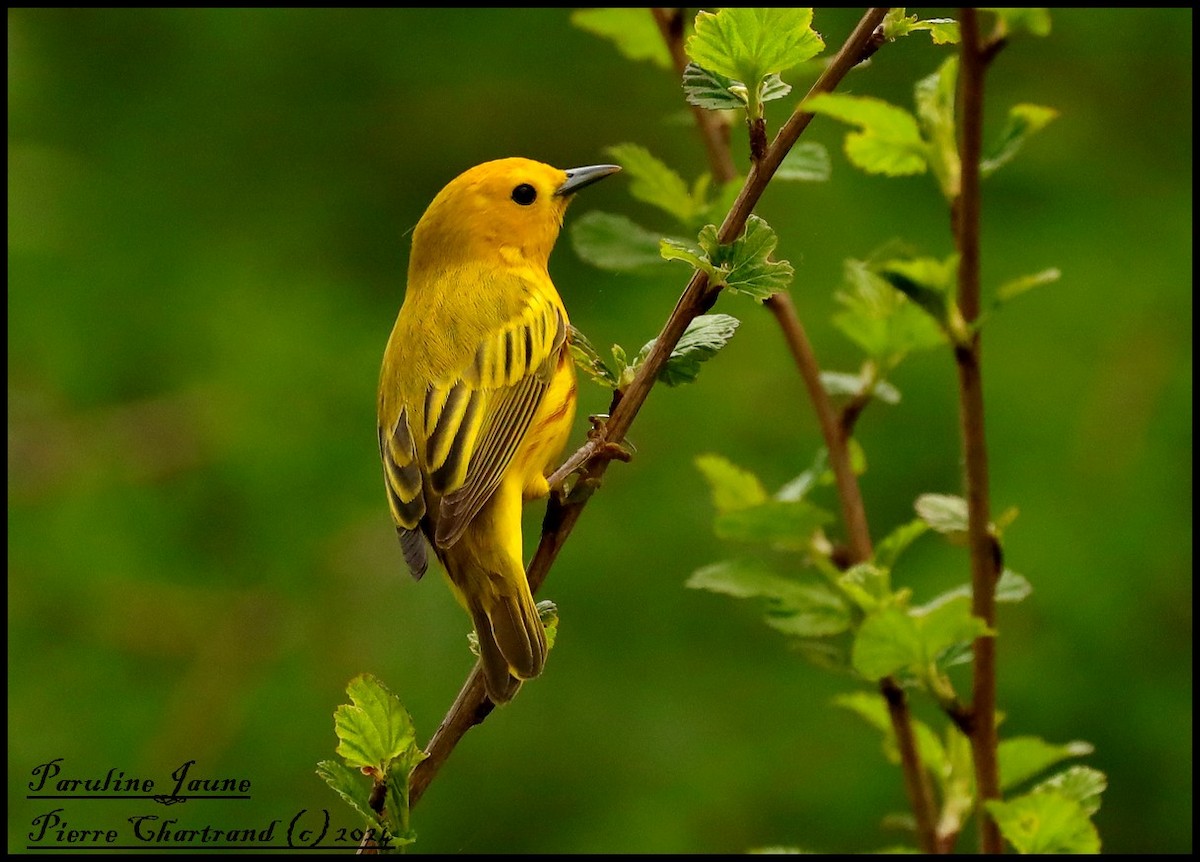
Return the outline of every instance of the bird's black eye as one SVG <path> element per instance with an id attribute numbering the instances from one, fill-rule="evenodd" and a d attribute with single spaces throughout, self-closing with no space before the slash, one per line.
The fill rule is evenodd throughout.
<path id="1" fill-rule="evenodd" d="M 531 205 L 537 199 L 537 191 L 533 186 L 527 183 L 522 183 L 514 188 L 511 194 L 511 198 L 520 205 L 525 206 Z"/>

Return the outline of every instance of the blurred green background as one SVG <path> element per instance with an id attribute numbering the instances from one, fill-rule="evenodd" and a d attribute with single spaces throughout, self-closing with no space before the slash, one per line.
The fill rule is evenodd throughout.
<path id="1" fill-rule="evenodd" d="M 402 696 L 424 740 L 436 727 L 471 665 L 467 619 L 435 573 L 419 585 L 407 578 L 386 510 L 373 426 L 379 359 L 402 297 L 409 231 L 435 193 L 460 170 L 492 158 L 522 154 L 564 167 L 604 161 L 606 145 L 642 142 L 691 179 L 707 168 L 673 77 L 570 25 L 568 10 L 220 11 L 9 10 L 9 850 L 21 848 L 40 804 L 22 799 L 33 766 L 63 756 L 66 776 L 101 777 L 110 767 L 159 780 L 188 759 L 207 775 L 251 777 L 254 800 L 151 810 L 136 802 L 65 802 L 72 827 L 97 828 L 142 812 L 243 829 L 327 807 L 338 826 L 359 825 L 312 769 L 334 753 L 332 714 L 354 674 L 373 671 Z M 1063 115 L 985 186 L 984 282 L 1058 266 L 1064 278 L 1005 307 L 985 332 L 985 374 L 994 507 L 1022 510 L 1007 538 L 1007 561 L 1036 587 L 1024 605 L 1001 607 L 999 653 L 1003 734 L 1090 740 L 1111 783 L 1097 820 L 1106 851 L 1190 851 L 1192 780 L 1192 255 L 1191 11 L 1056 11 L 1051 37 L 1015 40 L 989 73 L 988 130 L 1015 101 L 1054 105 Z M 855 684 L 811 668 L 760 620 L 760 609 L 682 587 L 692 570 L 733 553 L 711 534 L 711 506 L 693 457 L 716 450 L 778 487 L 806 466 L 820 443 L 816 422 L 771 316 L 745 299 L 724 297 L 717 308 L 743 318 L 741 331 L 691 388 L 655 390 L 633 429 L 636 461 L 612 468 L 542 592 L 559 603 L 563 628 L 545 675 L 466 737 L 415 813 L 420 851 L 717 852 L 784 843 L 825 850 L 869 850 L 905 840 L 879 826 L 883 813 L 905 809 L 899 772 L 885 763 L 876 733 L 827 704 Z M 951 250 L 945 210 L 929 176 L 886 181 L 850 169 L 839 149 L 843 127 L 818 118 L 808 135 L 833 151 L 833 182 L 771 187 L 758 210 L 783 237 L 778 252 L 798 267 L 792 291 L 824 367 L 852 370 L 860 357 L 829 322 L 843 262 L 898 236 L 940 256 Z M 875 537 L 911 516 L 916 494 L 959 490 L 956 385 L 949 351 L 915 355 L 894 378 L 905 400 L 866 412 L 859 431 L 871 468 L 861 481 Z M 646 278 L 605 274 L 583 265 L 563 239 L 550 267 L 575 323 L 597 343 L 636 349 L 658 331 L 686 278 L 678 264 Z M 885 48 L 842 89 L 911 106 L 911 83 L 935 69 L 946 50 L 918 35 Z M 966 556 L 927 537 L 896 576 L 924 600 L 966 578 Z M 581 195 L 567 221 L 595 207 L 669 229 L 616 178 Z M 814 24 L 834 51 L 858 18 L 854 10 L 817 10 Z M 584 385 L 580 416 L 605 409 L 605 393 Z M 528 514 L 527 550 L 541 510 Z M 792 101 L 772 105 L 777 125 Z"/>

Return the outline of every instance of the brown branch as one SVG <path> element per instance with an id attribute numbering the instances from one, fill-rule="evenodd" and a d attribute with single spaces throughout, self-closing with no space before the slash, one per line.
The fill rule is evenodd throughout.
<path id="1" fill-rule="evenodd" d="M 597 437 L 584 446 L 589 450 L 582 471 L 566 501 L 553 497 L 548 505 L 541 540 L 527 570 L 531 589 L 535 590 L 543 583 L 556 556 L 572 530 L 589 498 L 575 490 L 597 488 L 613 456 L 612 448 L 602 445 L 623 440 L 671 353 L 690 321 L 710 308 L 720 291 L 709 286 L 706 274 L 697 271 L 691 278 L 650 352 Z M 426 749 L 428 757 L 415 768 L 411 781 L 411 801 L 415 804 L 464 734 L 473 726 L 483 721 L 491 710 L 475 667 Z M 721 226 L 719 241 L 730 242 L 744 229 L 746 219 L 783 159 L 814 115 L 797 109 L 773 141 L 762 161 L 751 170 L 735 203 Z M 871 9 L 862 19 L 809 93 L 831 91 L 866 51 L 875 29 L 886 13 L 886 8 Z"/>
<path id="2" fill-rule="evenodd" d="M 694 105 L 689 105 L 698 130 L 702 138 L 713 178 L 720 185 L 735 179 L 738 173 L 732 157 L 730 146 L 731 129 L 720 114 Z M 684 47 L 685 10 L 681 8 L 656 8 L 651 11 L 670 53 L 677 73 L 681 76 L 689 62 Z"/>
<path id="3" fill-rule="evenodd" d="M 983 85 L 987 57 L 979 36 L 975 9 L 962 8 L 961 17 L 961 190 L 953 210 L 955 221 L 955 234 L 960 260 L 958 278 L 958 305 L 968 326 L 978 319 L 980 308 L 980 162 L 982 150 Z M 990 528 L 988 473 L 981 368 L 981 338 L 977 329 L 966 342 L 955 347 L 960 393 L 960 423 L 963 442 L 972 582 L 972 613 L 993 629 L 995 624 L 995 587 L 999 573 Z M 986 810 L 983 802 L 1000 798 L 995 717 L 996 703 L 995 636 L 989 635 L 974 641 L 971 719 L 971 740 L 977 790 L 981 848 L 985 853 L 1001 853 L 1003 847 L 998 827 Z"/>
<path id="4" fill-rule="evenodd" d="M 872 545 L 860 489 L 850 461 L 847 445 L 848 439 L 820 379 L 819 364 L 789 295 L 785 293 L 777 293 L 767 300 L 766 304 L 776 318 L 797 365 L 818 418 L 829 455 L 830 464 L 834 474 L 853 561 L 857 563 L 870 560 L 873 554 Z"/>

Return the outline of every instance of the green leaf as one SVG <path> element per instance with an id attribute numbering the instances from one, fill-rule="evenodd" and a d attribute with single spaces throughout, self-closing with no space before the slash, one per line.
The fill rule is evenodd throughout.
<path id="1" fill-rule="evenodd" d="M 744 232 L 730 245 L 721 247 L 724 275 L 719 279 L 729 291 L 745 294 L 762 301 L 774 294 L 787 288 L 794 274 L 793 266 L 786 261 L 773 261 L 769 259 L 778 242 L 776 234 L 764 220 L 752 214 L 748 217 Z"/>
<path id="2" fill-rule="evenodd" d="M 694 63 L 689 63 L 685 68 L 682 78 L 686 101 L 690 104 L 712 110 L 727 110 L 742 109 L 746 107 L 747 97 L 746 87 L 743 83 L 704 68 Z"/>
<path id="3" fill-rule="evenodd" d="M 330 787 L 364 818 L 368 825 L 375 827 L 379 825 L 378 819 L 369 804 L 369 793 L 366 789 L 367 785 L 362 781 L 362 773 L 333 760 L 325 760 L 317 764 L 316 772 Z"/>
<path id="4" fill-rule="evenodd" d="M 696 571 L 686 583 L 687 587 L 743 598 L 757 598 L 769 600 L 767 623 L 783 633 L 803 637 L 825 637 L 843 632 L 850 627 L 850 614 L 844 600 L 822 583 L 799 583 L 776 575 L 757 562 L 745 560 L 731 560 L 707 566 Z"/>
<path id="5" fill-rule="evenodd" d="M 821 143 L 805 142 L 794 146 L 784 158 L 774 177 L 779 180 L 821 182 L 828 181 L 831 175 L 831 163 L 828 151 Z"/>
<path id="6" fill-rule="evenodd" d="M 892 7 L 884 18 L 883 27 L 884 37 L 891 41 L 917 31 L 927 30 L 935 44 L 956 44 L 960 38 L 959 25 L 955 20 L 946 18 L 919 20 L 916 15 L 906 16 L 904 7 Z"/>
<path id="7" fill-rule="evenodd" d="M 956 88 L 958 65 L 958 56 L 951 56 L 945 60 L 936 72 L 919 81 L 915 87 L 915 103 L 924 138 L 929 144 L 929 164 L 947 201 L 953 201 L 959 194 L 961 187 L 961 161 L 958 153 L 955 118 Z"/>
<path id="8" fill-rule="evenodd" d="M 958 535 L 965 534 L 968 528 L 968 510 L 966 500 L 955 495 L 923 494 L 917 498 L 914 505 L 917 515 L 931 528 L 937 532 L 948 535 Z"/>
<path id="9" fill-rule="evenodd" d="M 617 375 L 610 369 L 584 334 L 572 325 L 569 325 L 569 349 L 577 367 L 590 377 L 596 384 L 609 389 L 617 389 L 618 382 Z"/>
<path id="10" fill-rule="evenodd" d="M 889 570 L 894 568 L 896 561 L 911 544 L 917 538 L 924 534 L 928 528 L 924 521 L 916 519 L 893 529 L 887 536 L 876 545 L 874 559 L 876 565 Z"/>
<path id="11" fill-rule="evenodd" d="M 539 618 L 545 629 L 548 650 L 553 648 L 556 640 L 559 621 L 559 616 L 556 604 L 550 600 L 543 600 L 536 603 Z"/>
<path id="12" fill-rule="evenodd" d="M 1098 854 L 1101 846 L 1098 832 L 1080 802 L 1053 791 L 1046 791 L 1027 794 L 1008 801 L 987 801 L 986 806 L 1004 837 L 1021 854 L 1078 853 Z"/>
<path id="13" fill-rule="evenodd" d="M 1024 31 L 1036 36 L 1045 37 L 1051 32 L 1051 20 L 1048 8 L 994 8 L 984 7 L 986 11 L 996 14 L 998 19 L 998 35 L 1003 37 L 1009 34 Z"/>
<path id="14" fill-rule="evenodd" d="M 686 242 L 664 239 L 660 245 L 660 255 L 666 260 L 681 260 L 708 274 L 711 285 L 722 286 L 734 293 L 743 293 L 761 301 L 786 288 L 795 272 L 788 261 L 773 261 L 769 259 L 777 243 L 777 236 L 764 220 L 753 214 L 748 217 L 744 232 L 730 244 L 718 243 L 716 225 L 709 224 L 700 230 L 697 247 Z"/>
<path id="15" fill-rule="evenodd" d="M 746 84 L 751 91 L 748 106 L 751 118 L 760 116 L 758 86 L 769 74 L 778 73 L 814 57 L 825 48 L 821 36 L 811 29 L 812 9 L 752 8 L 725 7 L 715 14 L 703 11 L 696 15 L 694 34 L 686 40 L 685 47 L 690 59 L 702 67 Z"/>
<path id="16" fill-rule="evenodd" d="M 712 494 L 713 503 L 719 514 L 757 506 L 767 501 L 768 496 L 760 480 L 752 473 L 737 466 L 722 456 L 715 454 L 704 454 L 696 458 L 696 465 L 709 484 Z"/>
<path id="17" fill-rule="evenodd" d="M 987 633 L 988 629 L 982 620 L 970 615 L 970 600 L 960 596 L 944 596 L 927 605 L 907 611 L 894 604 L 885 605 L 870 613 L 860 628 L 854 644 L 852 659 L 855 669 L 867 679 L 874 681 L 903 669 L 924 677 L 942 652 L 960 644 L 967 643 Z"/>
<path id="18" fill-rule="evenodd" d="M 922 664 L 924 658 L 921 633 L 915 620 L 901 608 L 891 605 L 875 611 L 865 619 L 857 634 L 852 651 L 852 663 L 856 671 L 869 681 L 876 681 L 901 669 Z"/>
<path id="19" fill-rule="evenodd" d="M 851 162 L 865 171 L 893 176 L 921 174 L 928 168 L 929 146 L 922 138 L 915 116 L 903 109 L 875 98 L 828 93 L 822 93 L 805 100 L 804 108 L 813 113 L 822 114 L 858 127 L 860 131 L 848 133 L 844 149 Z"/>
<path id="20" fill-rule="evenodd" d="M 700 213 L 704 211 L 706 202 L 694 200 L 684 180 L 674 171 L 643 147 L 635 144 L 627 143 L 606 148 L 605 152 L 618 163 L 630 176 L 629 193 L 637 199 L 656 207 L 673 216 L 685 225 L 692 226 Z"/>
<path id="21" fill-rule="evenodd" d="M 860 608 L 867 612 L 873 611 L 881 604 L 891 598 L 890 573 L 887 569 L 868 563 L 859 563 L 852 566 L 839 576 L 838 582 L 841 587 L 855 602 Z"/>
<path id="22" fill-rule="evenodd" d="M 971 600 L 967 597 L 950 595 L 936 599 L 925 605 L 912 609 L 911 613 L 917 621 L 922 634 L 924 654 L 928 661 L 935 661 L 943 652 L 955 647 L 972 643 L 975 639 L 988 634 L 989 630 L 984 620 L 971 615 Z"/>
<path id="23" fill-rule="evenodd" d="M 658 380 L 668 386 L 674 386 L 692 382 L 697 378 L 702 363 L 712 358 L 730 340 L 740 324 L 737 318 L 723 314 L 699 315 L 691 321 L 658 376 Z M 653 339 L 641 349 L 634 365 L 639 367 L 649 354 L 657 339 Z"/>
<path id="24" fill-rule="evenodd" d="M 613 42 L 621 53 L 628 58 L 636 61 L 647 60 L 664 69 L 670 69 L 672 65 L 671 57 L 656 23 L 648 10 L 641 8 L 596 8 L 575 10 L 571 16 L 571 23 L 577 27 Z"/>
<path id="25" fill-rule="evenodd" d="M 1107 788 L 1107 776 L 1102 772 L 1090 767 L 1077 765 L 1053 776 L 1038 784 L 1032 792 L 1049 791 L 1057 792 L 1066 797 L 1078 801 L 1089 816 L 1093 815 L 1099 810 L 1101 803 L 1101 795 Z"/>
<path id="26" fill-rule="evenodd" d="M 1055 282 L 1061 278 L 1061 271 L 1056 268 L 1050 268 L 1039 272 L 1010 280 L 1001 285 L 996 292 L 996 298 L 998 302 L 1007 301 L 1036 287 Z"/>
<path id="27" fill-rule="evenodd" d="M 659 251 L 661 235 L 647 230 L 624 216 L 597 211 L 590 211 L 573 222 L 570 229 L 572 247 L 580 258 L 595 267 L 611 271 L 628 272 L 643 270 L 661 263 Z"/>
<path id="28" fill-rule="evenodd" d="M 783 81 L 778 74 L 770 74 L 765 77 L 760 85 L 759 96 L 759 100 L 762 102 L 777 100 L 786 97 L 792 90 L 791 85 Z"/>
<path id="29" fill-rule="evenodd" d="M 900 764 L 900 755 L 890 717 L 883 697 L 877 693 L 855 692 L 834 696 L 832 703 L 857 715 L 884 735 L 884 753 L 890 763 Z M 936 776 L 946 768 L 946 753 L 939 738 L 925 722 L 913 717 L 911 724 L 917 746 L 918 754 L 923 765 Z"/>
<path id="30" fill-rule="evenodd" d="M 939 325 L 862 261 L 847 260 L 844 267 L 845 281 L 843 288 L 834 296 L 845 309 L 834 317 L 834 323 L 843 333 L 862 348 L 884 371 L 896 365 L 908 352 L 940 346 L 947 338 Z"/>
<path id="31" fill-rule="evenodd" d="M 715 534 L 720 538 L 737 541 L 767 544 L 784 549 L 803 550 L 810 546 L 813 534 L 819 526 L 832 521 L 832 515 L 806 501 L 786 502 L 771 500 L 755 506 L 726 511 L 719 514 L 714 523 Z"/>
<path id="32" fill-rule="evenodd" d="M 1059 116 L 1059 112 L 1052 108 L 1030 104 L 1019 104 L 1010 108 L 1007 123 L 998 141 L 981 161 L 980 170 L 982 176 L 987 177 L 1014 158 L 1030 136 L 1038 132 Z"/>
<path id="33" fill-rule="evenodd" d="M 670 238 L 664 238 L 660 241 L 659 254 L 665 261 L 680 260 L 686 262 L 695 269 L 703 270 L 712 278 L 715 271 L 709 262 L 705 252 L 697 246 L 687 241 Z"/>
<path id="34" fill-rule="evenodd" d="M 1051 744 L 1035 736 L 1022 736 L 1001 740 L 998 745 L 997 756 L 1002 790 L 1009 790 L 1021 784 L 1047 769 L 1066 759 L 1090 755 L 1094 749 L 1088 742 L 1076 741 L 1060 745 Z"/>
<path id="35" fill-rule="evenodd" d="M 943 262 L 933 258 L 919 258 L 904 260 L 892 260 L 878 264 L 877 271 L 886 281 L 927 313 L 944 329 L 951 325 L 951 310 L 953 303 L 951 292 L 957 281 L 958 255 L 952 255 Z"/>
<path id="36" fill-rule="evenodd" d="M 997 602 L 1016 603 L 1021 601 L 1030 595 L 1032 591 L 1032 585 L 1025 577 L 1009 569 L 1005 568 L 997 582 L 995 596 Z"/>
<path id="37" fill-rule="evenodd" d="M 339 742 L 336 750 L 350 767 L 369 768 L 381 774 L 386 774 L 393 760 L 400 758 L 416 747 L 415 730 L 410 717 L 396 696 L 371 674 L 363 674 L 352 679 L 346 690 L 353 705 L 342 704 L 335 710 L 335 727 Z"/>

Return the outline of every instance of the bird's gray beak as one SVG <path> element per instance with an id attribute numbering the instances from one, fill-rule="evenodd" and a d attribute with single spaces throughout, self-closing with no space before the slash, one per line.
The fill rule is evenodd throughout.
<path id="1" fill-rule="evenodd" d="M 614 165 L 592 165 L 594 166 L 579 167 L 566 170 L 567 180 L 554 192 L 554 196 L 567 196 L 610 175 L 620 171 L 621 167 Z"/>

